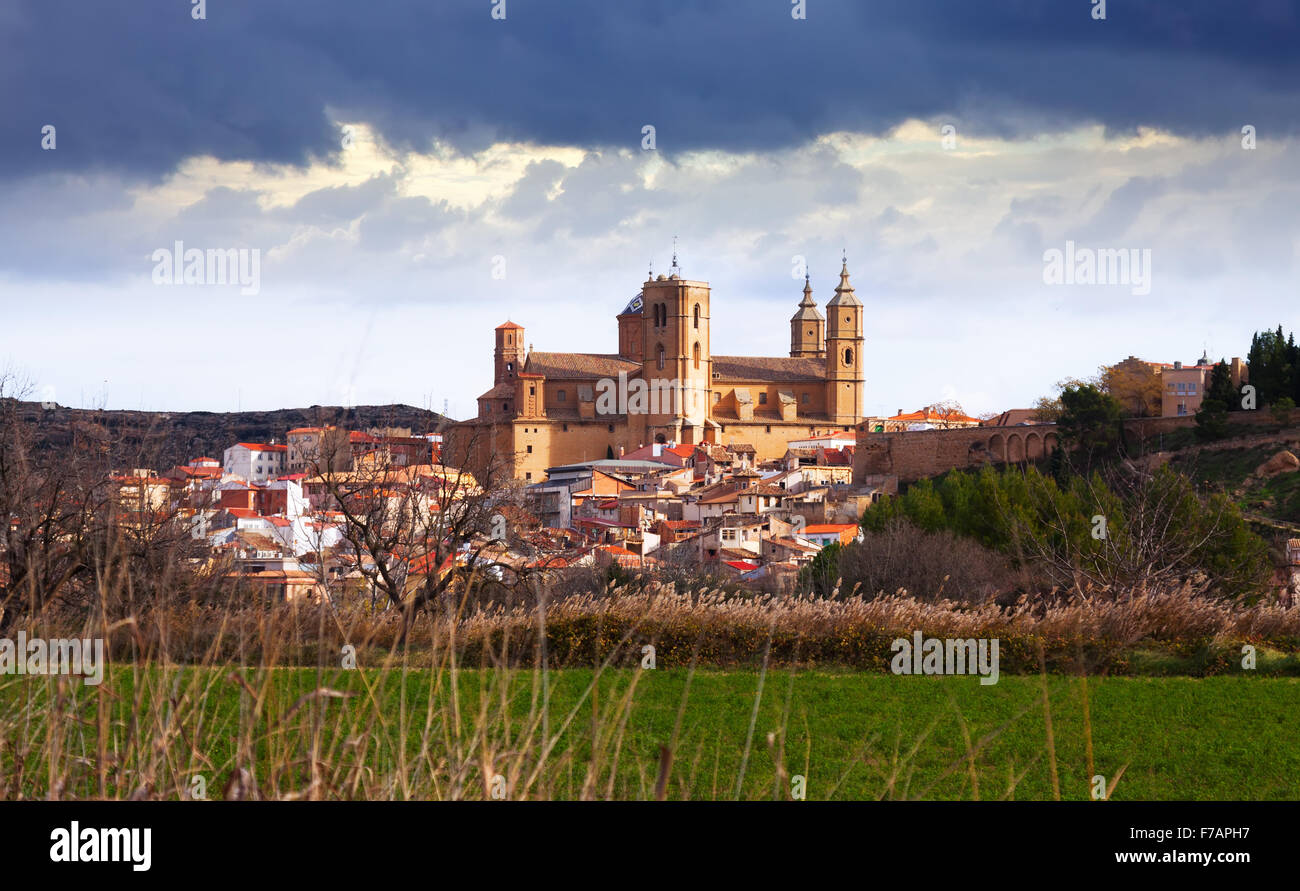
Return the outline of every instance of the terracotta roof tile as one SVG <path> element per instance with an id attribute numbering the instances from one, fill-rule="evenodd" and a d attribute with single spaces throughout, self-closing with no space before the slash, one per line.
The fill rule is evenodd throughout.
<path id="1" fill-rule="evenodd" d="M 611 354 L 539 352 L 534 351 L 529 354 L 525 368 L 526 372 L 540 374 L 553 379 L 582 379 L 617 378 L 620 371 L 630 375 L 641 368 L 640 363 Z"/>
<path id="2" fill-rule="evenodd" d="M 725 381 L 790 381 L 823 382 L 825 377 L 825 361 L 812 358 L 714 356 L 712 362 L 713 375 L 715 379 Z"/>

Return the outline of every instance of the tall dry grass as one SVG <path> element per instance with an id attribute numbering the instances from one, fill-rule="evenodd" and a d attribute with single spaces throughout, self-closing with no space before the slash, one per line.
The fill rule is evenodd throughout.
<path id="1" fill-rule="evenodd" d="M 735 798 L 747 796 L 746 772 L 759 756 L 774 770 L 771 795 L 789 796 L 792 776 L 806 772 L 809 753 L 786 750 L 793 674 L 776 731 L 764 731 L 756 720 L 761 699 L 782 694 L 767 672 L 776 667 L 828 664 L 887 671 L 891 639 L 919 630 L 931 637 L 1000 637 L 1003 673 L 1124 671 L 1126 649 L 1146 641 L 1181 647 L 1250 640 L 1293 650 L 1300 637 L 1300 612 L 1269 606 L 1237 607 L 1181 589 L 1139 597 L 997 607 L 914 601 L 907 597 L 817 599 L 689 594 L 651 585 L 644 589 L 562 597 L 539 610 L 490 608 L 433 615 L 417 622 L 404 647 L 394 648 L 401 623 L 395 615 L 308 605 L 234 609 L 189 605 L 150 610 L 122 620 L 48 612 L 23 626 L 30 637 L 104 637 L 114 665 L 101 686 L 86 686 L 76 677 L 0 676 L 0 798 L 221 798 L 240 799 Z M 687 680 L 670 740 L 649 760 L 631 745 L 643 645 L 654 644 L 659 667 L 737 666 L 754 668 L 762 676 L 737 773 L 719 773 L 717 752 L 682 750 L 678 741 L 691 683 Z M 909 785 L 924 736 L 894 753 L 878 797 L 913 797 L 929 791 Z M 966 752 L 949 770 L 970 776 L 970 794 L 981 796 L 976 758 L 999 729 L 976 740 L 964 728 Z M 579 694 L 553 704 L 557 668 L 594 668 Z M 345 646 L 367 671 L 347 673 Z M 1044 696 L 1042 709 L 1051 739 L 1051 702 Z M 307 669 L 313 680 L 305 685 L 289 665 Z M 1020 782 L 1012 770 L 1005 798 Z M 1055 772 L 1056 750 L 1046 752 Z"/>

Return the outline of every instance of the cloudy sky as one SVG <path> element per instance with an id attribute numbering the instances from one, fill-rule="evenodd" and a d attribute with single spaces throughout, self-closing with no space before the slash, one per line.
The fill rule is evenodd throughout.
<path id="1" fill-rule="evenodd" d="M 785 355 L 806 262 L 819 306 L 833 294 L 842 250 L 867 310 L 867 412 L 875 414 L 954 398 L 974 413 L 1026 406 L 1060 381 L 1132 354 L 1159 361 L 1242 355 L 1257 328 L 1300 325 L 1300 5 L 1290 0 L 1108 0 L 1102 20 L 1095 0 L 805 0 L 736 0 L 712 3 L 586 0 L 504 0 L 454 0 L 207 0 L 200 19 L 193 0 L 6 0 L 0 6 L 0 366 L 26 375 L 38 395 L 66 404 L 185 411 L 403 402 L 467 417 L 491 382 L 492 328 L 511 318 L 539 350 L 614 352 L 617 314 L 653 268 L 667 271 L 675 236 L 682 275 L 711 282 L 715 354 Z M 157 284 L 155 251 L 186 248 L 259 251 L 258 284 Z M 1048 283 L 1044 255 L 1067 246 L 1149 256 L 1149 282 Z"/>

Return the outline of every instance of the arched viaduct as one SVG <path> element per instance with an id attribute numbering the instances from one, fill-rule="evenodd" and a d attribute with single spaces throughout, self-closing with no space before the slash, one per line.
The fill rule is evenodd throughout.
<path id="1" fill-rule="evenodd" d="M 1032 462 L 1052 453 L 1060 446 L 1055 424 L 1024 425 L 1008 427 L 978 427 L 886 433 L 871 433 L 865 423 L 857 427 L 857 444 L 854 457 L 854 481 L 861 484 L 868 475 L 895 474 L 904 482 L 938 474 L 948 470 L 991 464 Z"/>

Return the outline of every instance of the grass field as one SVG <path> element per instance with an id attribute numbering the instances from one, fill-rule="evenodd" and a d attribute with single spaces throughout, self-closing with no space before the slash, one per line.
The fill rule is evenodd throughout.
<path id="1" fill-rule="evenodd" d="M 807 799 L 1053 799 L 1088 799 L 1093 775 L 1103 775 L 1114 799 L 1300 799 L 1300 747 L 1295 746 L 1300 680 L 1257 676 L 1088 678 L 1077 677 L 1049 676 L 1051 738 L 1040 676 L 1004 676 L 992 687 L 972 677 L 907 677 L 857 672 L 668 670 L 553 670 L 543 688 L 540 672 L 457 671 L 407 670 L 249 669 L 234 678 L 228 670 L 113 667 L 101 688 L 41 678 L 7 677 L 0 683 L 0 765 L 5 797 L 48 797 L 53 775 L 59 797 L 127 797 L 143 786 L 148 797 L 183 798 L 198 775 L 216 799 L 241 765 L 258 797 L 399 798 L 653 798 L 661 775 L 666 799 L 788 799 L 795 775 L 804 777 Z"/>

